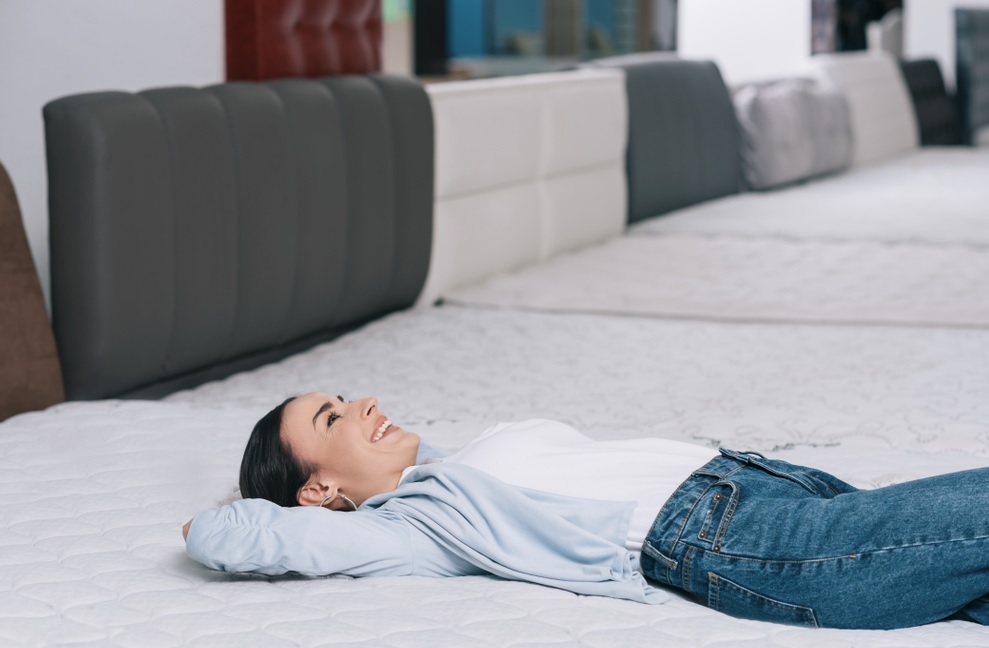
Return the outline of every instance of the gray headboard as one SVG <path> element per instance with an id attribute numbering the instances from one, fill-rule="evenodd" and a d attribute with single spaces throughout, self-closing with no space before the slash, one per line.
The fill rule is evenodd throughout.
<path id="1" fill-rule="evenodd" d="M 433 191 L 433 130 L 430 103 L 415 80 L 384 76 L 347 76 L 316 80 L 288 79 L 264 83 L 229 83 L 202 89 L 168 88 L 137 93 L 105 92 L 61 98 L 44 107 L 49 173 L 53 323 L 69 399 L 87 399 L 117 396 L 155 396 L 266 363 L 332 338 L 377 316 L 414 303 L 426 276 L 431 242 Z"/>
<path id="2" fill-rule="evenodd" d="M 938 61 L 934 59 L 901 60 L 899 64 L 911 98 L 918 124 L 921 146 L 946 146 L 959 144 L 961 136 L 958 124 L 958 111 L 955 97 L 947 93 Z"/>
<path id="3" fill-rule="evenodd" d="M 989 9 L 969 9 L 955 8 L 956 43 L 956 75 L 957 95 L 960 111 L 964 142 L 971 144 L 978 130 L 989 126 Z"/>
<path id="4" fill-rule="evenodd" d="M 638 55 L 593 61 L 592 66 L 619 67 L 625 70 L 629 116 L 629 138 L 627 154 L 628 194 L 628 219 L 630 223 L 662 214 L 685 206 L 739 192 L 741 185 L 739 126 L 730 94 L 716 65 L 708 61 L 688 61 L 665 55 Z"/>

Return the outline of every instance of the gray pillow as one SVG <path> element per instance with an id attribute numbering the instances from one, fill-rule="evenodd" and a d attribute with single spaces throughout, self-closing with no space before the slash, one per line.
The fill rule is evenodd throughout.
<path id="1" fill-rule="evenodd" d="M 734 93 L 734 101 L 742 133 L 742 158 L 743 174 L 750 188 L 759 190 L 772 188 L 841 169 L 849 164 L 852 151 L 849 111 L 844 98 L 838 91 L 805 79 L 789 79 L 773 83 L 742 86 Z"/>

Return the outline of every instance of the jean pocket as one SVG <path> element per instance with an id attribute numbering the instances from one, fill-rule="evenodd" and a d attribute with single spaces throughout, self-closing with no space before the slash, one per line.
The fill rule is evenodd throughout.
<path id="1" fill-rule="evenodd" d="M 724 456 L 729 457 L 743 464 L 757 468 L 771 475 L 791 481 L 798 484 L 809 492 L 817 495 L 821 494 L 819 488 L 804 474 L 805 468 L 784 461 L 767 459 L 752 453 L 741 452 L 720 448 L 719 452 Z"/>
<path id="2" fill-rule="evenodd" d="M 708 607 L 738 618 L 809 627 L 818 627 L 813 609 L 779 601 L 750 590 L 712 572 L 708 574 Z"/>

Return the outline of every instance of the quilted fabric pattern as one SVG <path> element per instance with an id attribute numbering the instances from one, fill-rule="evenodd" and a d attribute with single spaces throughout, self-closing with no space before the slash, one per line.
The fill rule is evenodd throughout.
<path id="1" fill-rule="evenodd" d="M 832 240 L 869 240 L 896 243 L 955 244 L 982 247 L 989 246 L 989 229 L 986 225 L 986 206 L 989 202 L 989 154 L 985 150 L 932 148 L 918 151 L 883 164 L 777 191 L 734 196 L 685 209 L 665 217 L 636 224 L 629 232 L 639 234 L 692 234 Z"/>
<path id="2" fill-rule="evenodd" d="M 128 402 L 70 403 L 0 424 L 0 641 L 6 645 L 90 644 L 120 646 L 579 646 L 695 645 L 716 648 L 743 644 L 765 646 L 957 647 L 986 645 L 989 629 L 958 621 L 894 632 L 813 631 L 726 618 L 680 596 L 660 607 L 575 595 L 538 586 L 480 577 L 448 579 L 252 578 L 210 572 L 183 556 L 179 526 L 196 510 L 233 496 L 240 453 L 252 421 L 284 393 L 314 388 L 379 395 L 389 416 L 441 445 L 456 447 L 486 422 L 540 415 L 560 418 L 603 438 L 654 434 L 768 451 L 779 446 L 778 458 L 819 465 L 866 486 L 983 464 L 989 455 L 987 338 L 982 332 L 724 325 L 610 317 L 568 316 L 446 308 L 398 314 L 301 356 L 171 398 L 203 404 Z"/>
<path id="3" fill-rule="evenodd" d="M 702 318 L 729 321 L 751 321 L 980 327 L 989 331 L 989 253 L 968 247 L 864 243 L 666 236 L 662 237 L 624 237 L 446 295 L 447 300 L 465 304 L 583 312 Z"/>
<path id="4" fill-rule="evenodd" d="M 379 71 L 381 66 L 382 21 L 380 0 L 225 0 L 227 81 L 256 81 L 284 77 L 315 77 L 342 74 L 361 74 Z"/>
<path id="5" fill-rule="evenodd" d="M 748 325 L 573 314 L 448 307 L 394 314 L 359 331 L 285 361 L 167 397 L 174 402 L 269 408 L 287 396 L 317 389 L 350 397 L 376 395 L 391 419 L 410 423 L 410 430 L 425 422 L 455 424 L 542 417 L 560 420 L 592 435 L 626 437 L 655 435 L 713 445 L 769 449 L 796 446 L 831 446 L 861 438 L 882 447 L 902 446 L 929 452 L 960 451 L 989 456 L 989 400 L 980 396 L 989 392 L 989 331 L 867 327 Z"/>

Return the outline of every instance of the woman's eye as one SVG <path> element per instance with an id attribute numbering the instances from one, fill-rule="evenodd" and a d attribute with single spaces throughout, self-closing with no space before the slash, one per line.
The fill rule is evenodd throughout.
<path id="1" fill-rule="evenodd" d="M 328 415 L 327 422 L 327 427 L 331 426 L 340 418 L 339 415 L 333 413 L 329 413 Z"/>

